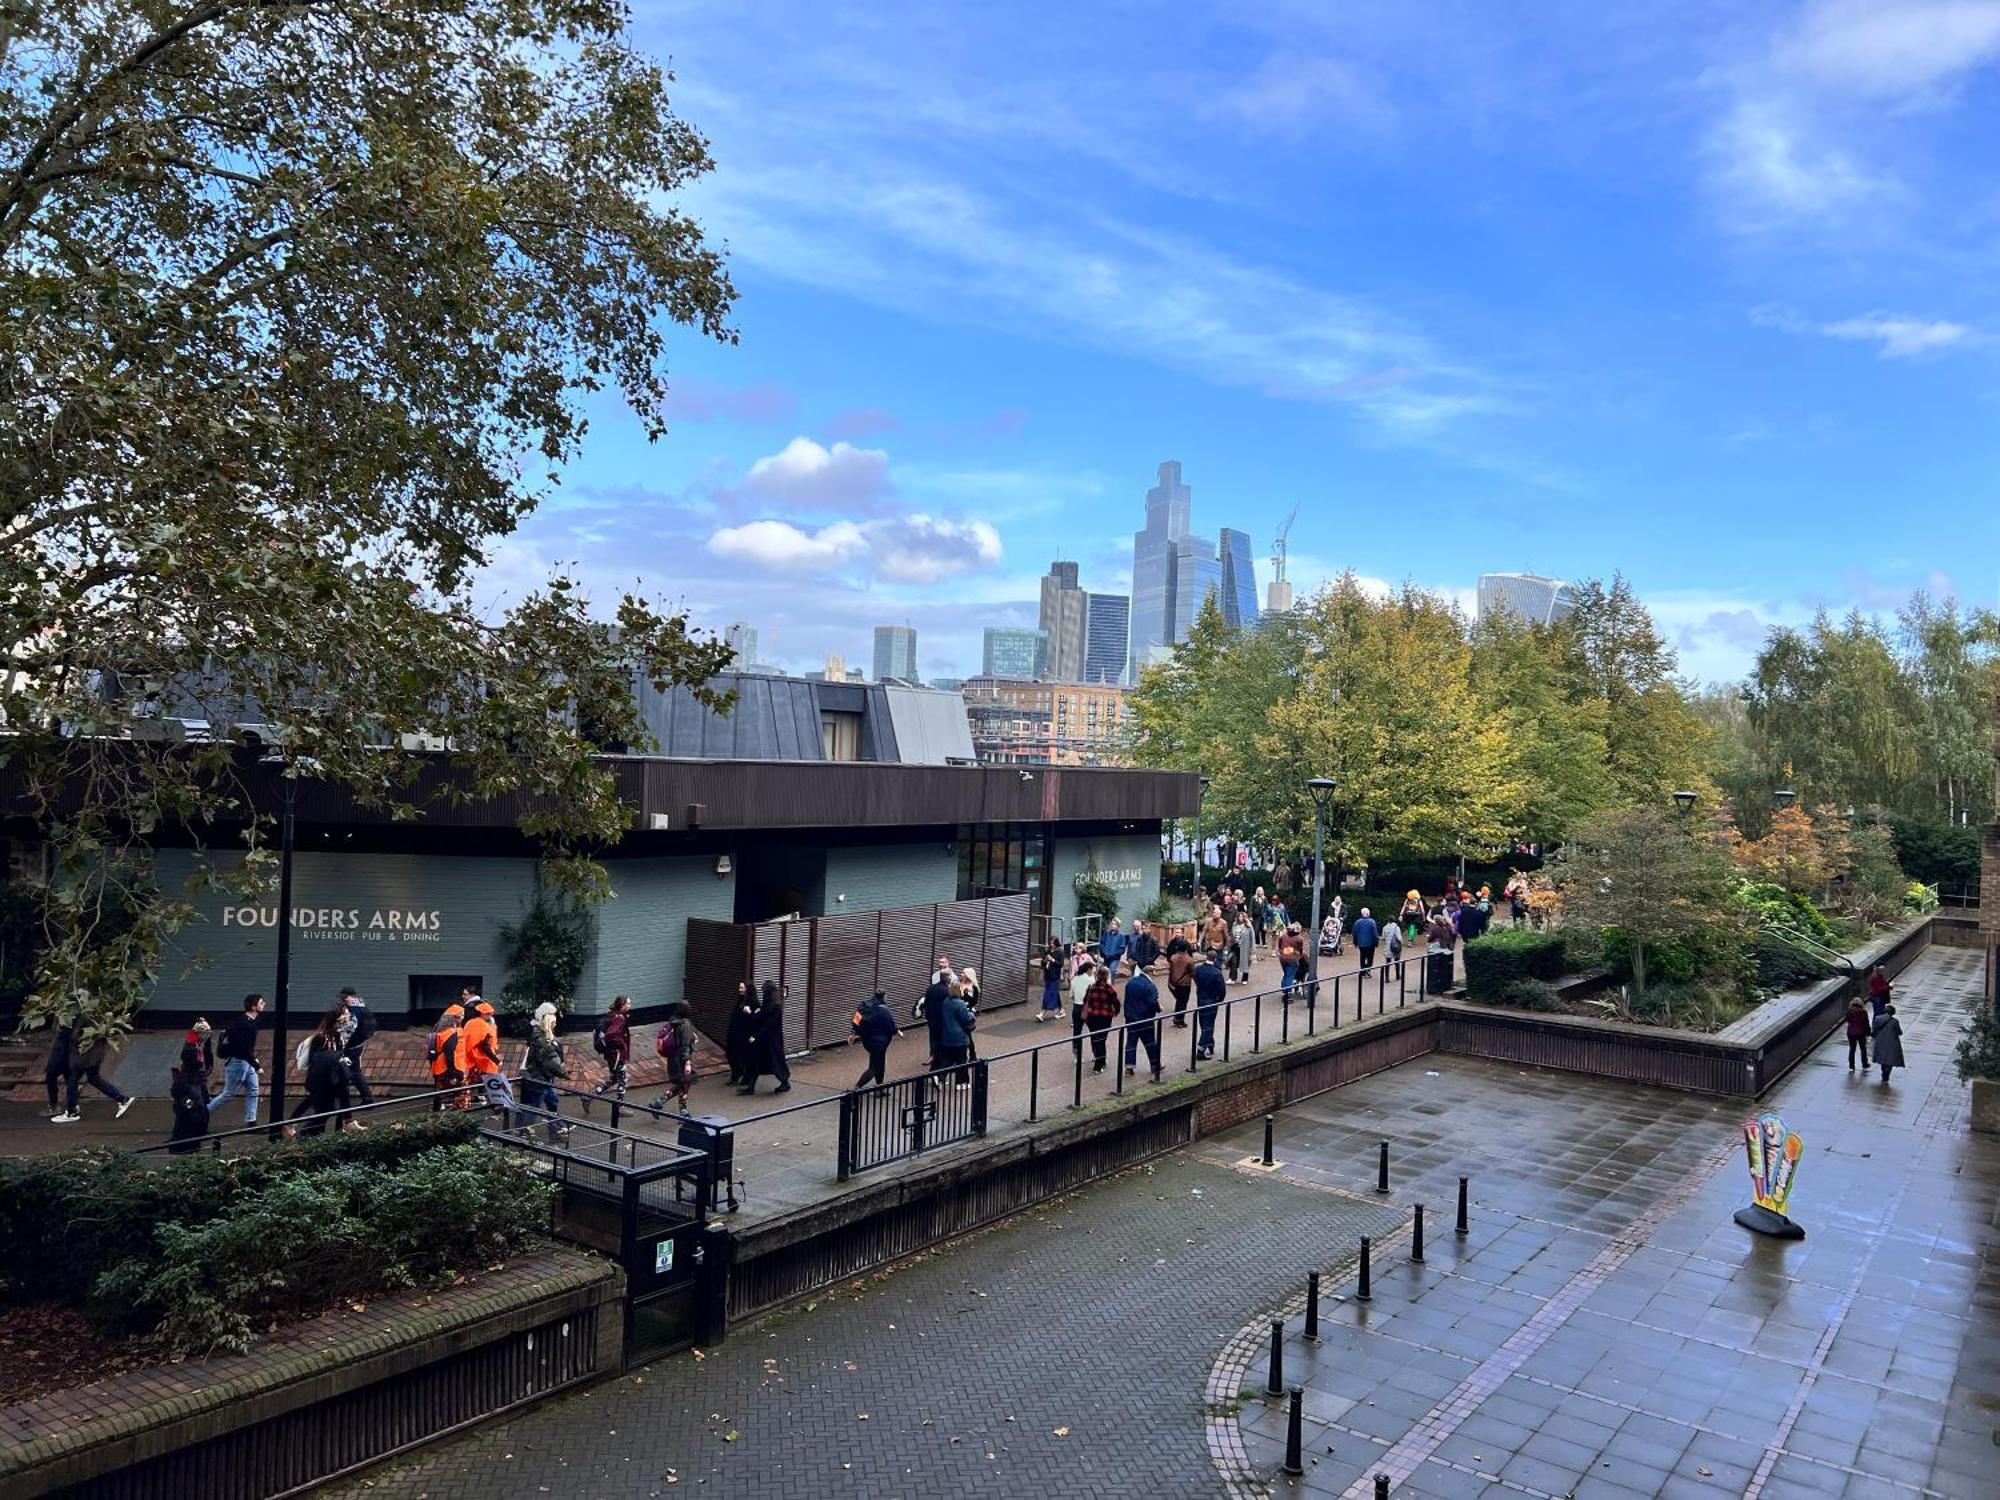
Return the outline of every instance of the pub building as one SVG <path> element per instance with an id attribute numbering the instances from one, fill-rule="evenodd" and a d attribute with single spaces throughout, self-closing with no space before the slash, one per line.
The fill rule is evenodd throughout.
<path id="1" fill-rule="evenodd" d="M 594 936 L 569 1023 L 583 1027 L 618 994 L 629 994 L 640 1021 L 685 998 L 700 1029 L 719 1039 L 736 984 L 774 978 L 788 985 L 788 1032 L 795 1047 L 843 1041 L 853 1007 L 875 987 L 901 1005 L 920 995 L 937 953 L 980 968 L 988 1007 L 1023 1001 L 1031 945 L 1070 930 L 1078 879 L 1093 874 L 1113 887 L 1128 922 L 1157 896 L 1163 820 L 1192 815 L 1199 783 L 1193 774 L 1117 769 L 976 765 L 959 695 L 894 684 L 845 684 L 742 673 L 718 682 L 738 699 L 718 715 L 681 690 L 642 702 L 663 753 L 607 757 L 631 814 L 629 833 L 600 857 L 611 894 L 591 907 Z M 496 1001 L 507 976 L 503 928 L 520 922 L 537 900 L 538 848 L 518 831 L 518 807 L 435 802 L 417 819 L 397 822 L 306 776 L 297 781 L 290 996 L 297 1012 L 353 984 L 386 1027 L 427 1024 L 469 984 Z M 209 890 L 167 954 L 138 1024 L 149 1029 L 228 1012 L 243 993 L 273 988 L 276 899 L 252 904 Z M 162 887 L 178 888 L 195 857 L 163 836 L 155 857 Z M 281 786 L 275 767 L 249 767 L 258 803 L 275 810 Z M 443 755 L 426 780 L 450 775 Z"/>

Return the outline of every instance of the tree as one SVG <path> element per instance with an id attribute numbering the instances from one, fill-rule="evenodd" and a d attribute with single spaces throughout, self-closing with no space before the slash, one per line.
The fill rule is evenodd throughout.
<path id="1" fill-rule="evenodd" d="M 1525 622 L 1503 609 L 1477 623 L 1471 635 L 1470 683 L 1482 702 L 1505 719 L 1507 735 L 1518 751 L 1527 792 L 1518 831 L 1528 841 L 1551 845 L 1614 799 L 1615 791 L 1609 767 L 1608 705 L 1599 697 L 1572 697 L 1564 692 L 1561 655 L 1563 646 L 1557 629 Z"/>
<path id="2" fill-rule="evenodd" d="M 1646 991 L 1646 951 L 1668 940 L 1692 936 L 1723 923 L 1730 876 L 1727 864 L 1705 840 L 1692 837 L 1671 811 L 1648 805 L 1604 813 L 1578 830 L 1569 870 L 1562 884 L 1564 922 L 1623 931 L 1631 943 L 1634 990 Z"/>
<path id="3" fill-rule="evenodd" d="M 661 436 L 667 329 L 676 323 L 722 339 L 734 293 L 720 258 L 671 199 L 711 165 L 701 136 L 668 110 L 662 73 L 625 43 L 625 11 L 610 0 L 424 0 L 394 9 L 341 0 L 48 0 L 0 19 L 0 550 L 0 702 L 10 789 L 51 840 L 48 946 L 26 1019 L 73 1018 L 110 1030 L 130 1011 L 187 894 L 154 889 L 143 851 L 164 826 L 252 843 L 244 880 L 270 873 L 237 747 L 135 744 L 163 715 L 266 722 L 290 769 L 338 782 L 375 804 L 413 811 L 420 760 L 404 736 L 447 737 L 455 766 L 436 794 L 518 797 L 559 886 L 591 892 L 602 877 L 586 856 L 627 818 L 596 751 L 644 744 L 632 685 L 703 684 L 729 655 L 641 597 L 594 601 L 560 574 L 497 616 L 473 607 L 472 580 L 579 448 L 586 400 L 610 387 Z"/>
<path id="4" fill-rule="evenodd" d="M 1771 814 L 1769 834 L 1761 840 L 1744 840 L 1734 850 L 1737 862 L 1763 879 L 1783 886 L 1789 892 L 1803 893 L 1824 886 L 1834 872 L 1828 850 L 1823 843 L 1813 818 L 1797 805 L 1788 805 Z"/>

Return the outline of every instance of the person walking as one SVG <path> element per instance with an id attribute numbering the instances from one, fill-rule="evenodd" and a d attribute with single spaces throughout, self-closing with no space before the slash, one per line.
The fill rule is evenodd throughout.
<path id="1" fill-rule="evenodd" d="M 1278 901 L 1288 904 L 1294 887 L 1293 870 L 1281 855 L 1273 871 L 1273 890 Z"/>
<path id="2" fill-rule="evenodd" d="M 1524 877 L 1515 872 L 1504 888 L 1503 893 L 1508 904 L 1511 925 L 1518 929 L 1525 925 L 1528 914 L 1528 886 Z"/>
<path id="3" fill-rule="evenodd" d="M 868 1058 L 868 1065 L 854 1085 L 855 1089 L 886 1082 L 886 1058 L 888 1050 L 900 1029 L 882 991 L 876 990 L 854 1014 L 851 1022 L 853 1039 L 863 1046 Z"/>
<path id="4" fill-rule="evenodd" d="M 1872 1017 L 1878 1019 L 1883 1014 L 1891 999 L 1892 986 L 1883 966 L 1877 964 L 1871 971 L 1868 982 L 1868 1000 L 1872 1010 Z"/>
<path id="5" fill-rule="evenodd" d="M 197 1151 L 209 1128 L 208 1079 L 213 1067 L 213 1049 L 210 1024 L 204 1019 L 198 1018 L 185 1035 L 176 1068 L 172 1069 L 170 1092 L 173 1120 L 168 1141 L 170 1154 L 185 1155 Z"/>
<path id="6" fill-rule="evenodd" d="M 503 1110 L 503 1123 L 509 1128 L 519 1108 L 504 1070 L 494 1009 L 489 1003 L 475 996 L 468 1008 L 462 1036 L 462 1056 L 466 1083 L 480 1088 L 488 1105 Z M 624 1067 L 622 1059 L 617 1074 L 620 1099 L 624 1091 Z M 629 1059 L 629 1022 L 624 1037 L 624 1057 Z"/>
<path id="7" fill-rule="evenodd" d="M 730 1085 L 741 1087 L 749 1073 L 755 1033 L 755 1021 L 758 1009 L 757 1000 L 747 982 L 738 982 L 731 1006 L 731 1013 L 725 1033 L 725 1054 L 728 1064 Z"/>
<path id="8" fill-rule="evenodd" d="M 1226 998 L 1226 984 L 1217 954 L 1212 950 L 1205 950 L 1193 974 L 1193 980 L 1197 1001 L 1197 1054 L 1205 1059 L 1213 1056 L 1215 1019 L 1217 1011 Z"/>
<path id="9" fill-rule="evenodd" d="M 1101 966 L 1095 972 L 1083 1003 L 1083 1022 L 1089 1030 L 1094 1072 L 1103 1072 L 1106 1066 L 1106 1033 L 1121 1012 L 1121 1001 L 1108 969 Z"/>
<path id="10" fill-rule="evenodd" d="M 1135 1074 L 1137 1048 L 1143 1046 L 1148 1056 L 1153 1080 L 1158 1083 L 1162 1076 L 1159 1023 L 1161 1008 L 1157 986 L 1149 975 L 1142 971 L 1128 979 L 1123 999 L 1123 1016 L 1126 1024 L 1123 1057 L 1126 1076 Z"/>
<path id="11" fill-rule="evenodd" d="M 1219 955 L 1225 951 L 1229 943 L 1229 924 L 1219 903 L 1212 905 L 1201 929 L 1201 945 Z"/>
<path id="12" fill-rule="evenodd" d="M 696 1045 L 695 1034 L 685 1002 L 672 1002 L 667 1006 L 664 1020 L 656 1035 L 656 1051 L 665 1060 L 667 1090 L 677 1097 L 679 1114 L 690 1115 L 690 1095 L 695 1076 L 694 1054 Z"/>
<path id="13" fill-rule="evenodd" d="M 1266 944 L 1266 930 L 1270 905 L 1266 890 L 1261 885 L 1255 888 L 1249 904 L 1249 911 L 1253 928 L 1253 937 L 1255 945 L 1261 948 Z"/>
<path id="14" fill-rule="evenodd" d="M 1040 1005 L 1035 1019 L 1038 1024 L 1044 1022 L 1053 1014 L 1060 1014 L 1062 1006 L 1062 986 L 1065 955 L 1059 942 L 1051 939 L 1041 958 L 1041 969 L 1043 988 Z"/>
<path id="15" fill-rule="evenodd" d="M 429 1040 L 427 1054 L 433 1081 L 433 1113 L 446 1108 L 463 1108 L 466 1104 L 464 1096 L 456 1092 L 462 1083 L 461 1034 L 465 1013 L 464 1004 L 460 1001 L 447 1006 L 442 1012 Z"/>
<path id="16" fill-rule="evenodd" d="M 1161 956 L 1160 944 L 1149 926 L 1142 922 L 1136 922 L 1128 938 L 1127 957 L 1133 972 L 1148 971 Z"/>
<path id="17" fill-rule="evenodd" d="M 1236 980 L 1240 984 L 1249 982 L 1254 955 L 1254 930 L 1245 911 L 1238 909 L 1231 931 L 1232 943 L 1231 951 L 1232 963 L 1236 973 Z"/>
<path id="18" fill-rule="evenodd" d="M 1373 917 L 1370 908 L 1363 906 L 1351 930 L 1358 955 L 1360 968 L 1366 970 L 1373 967 L 1380 936 L 1379 926 Z"/>
<path id="19" fill-rule="evenodd" d="M 254 992 L 245 996 L 240 1013 L 225 1026 L 218 1054 L 223 1064 L 223 1087 L 207 1101 L 211 1115 L 222 1103 L 239 1094 L 244 1097 L 244 1124 L 251 1127 L 257 1123 L 261 1067 L 258 1042 L 259 1020 L 265 1004 L 263 995 Z"/>
<path id="20" fill-rule="evenodd" d="M 560 1099 L 556 1081 L 568 1078 L 565 1049 L 556 1034 L 557 1008 L 552 1002 L 543 1001 L 533 1013 L 522 1075 L 522 1104 L 525 1111 L 539 1112 L 546 1117 L 545 1137 L 552 1142 L 561 1138 L 566 1131 L 560 1123 Z"/>
<path id="21" fill-rule="evenodd" d="M 614 996 L 610 1008 L 593 1032 L 593 1047 L 605 1062 L 606 1078 L 593 1092 L 597 1097 L 615 1089 L 615 1098 L 622 1102 L 626 1091 L 631 1044 L 630 1027 L 630 996 L 621 994 Z M 755 1075 L 753 1071 L 751 1078 L 753 1088 Z M 588 1099 L 583 1102 L 588 1111 Z"/>
<path id="22" fill-rule="evenodd" d="M 1886 1085 L 1894 1068 L 1906 1065 L 1902 1041 L 1902 1030 L 1893 1002 L 1885 1002 L 1882 1012 L 1872 1022 L 1872 1032 L 1876 1065 L 1880 1068 L 1881 1082 Z"/>
<path id="23" fill-rule="evenodd" d="M 74 1034 L 72 1026 L 66 1023 L 57 1027 L 45 1065 L 44 1079 L 51 1121 L 55 1121 L 66 1112 L 63 1105 L 63 1088 L 66 1081 L 74 1045 Z"/>
<path id="24" fill-rule="evenodd" d="M 1191 998 L 1193 974 L 1197 964 L 1194 950 L 1184 937 L 1177 936 L 1169 946 L 1167 965 L 1168 987 L 1174 999 L 1173 1025 L 1184 1030 L 1187 1025 L 1186 1012 Z"/>
<path id="25" fill-rule="evenodd" d="M 754 1093 L 757 1077 L 766 1072 L 777 1078 L 777 1086 L 773 1092 L 780 1095 L 791 1090 L 789 1062 L 786 1053 L 784 1026 L 784 1008 L 785 988 L 775 981 L 768 980 L 764 982 L 757 1023 L 757 1075 L 752 1078 L 748 1092 Z"/>
<path id="26" fill-rule="evenodd" d="M 315 1029 L 301 1045 L 302 1074 L 306 1099 L 306 1114 L 293 1123 L 300 1136 L 317 1136 L 324 1133 L 329 1116 L 349 1106 L 348 1079 L 340 1039 L 341 1026 L 345 1016 L 345 1007 L 337 1002 L 321 1019 Z M 339 1128 L 359 1124 L 347 1118 Z"/>
<path id="27" fill-rule="evenodd" d="M 1864 1076 L 1871 1066 L 1869 1058 L 1869 1042 L 1871 1035 L 1871 1020 L 1862 999 L 1858 996 L 1850 999 L 1845 1016 L 1845 1034 L 1847 1041 L 1847 1068 L 1850 1073 L 1855 1073 L 1857 1050 L 1859 1057 L 1860 1071 Z"/>
<path id="28" fill-rule="evenodd" d="M 65 1080 L 65 1105 L 62 1112 L 51 1117 L 52 1123 L 74 1123 L 80 1120 L 79 1103 L 80 1085 L 84 1081 L 117 1104 L 116 1117 L 122 1118 L 136 1100 L 102 1077 L 101 1068 L 109 1052 L 108 1039 L 100 1037 L 79 1049 L 73 1038 L 69 1046 Z"/>
<path id="29" fill-rule="evenodd" d="M 1300 924 L 1294 922 L 1288 924 L 1277 940 L 1276 951 L 1281 973 L 1281 989 L 1288 993 L 1301 978 L 1305 959 L 1305 945 Z"/>
<path id="30" fill-rule="evenodd" d="M 1398 914 L 1397 923 L 1409 941 L 1415 941 L 1423 932 L 1427 924 L 1427 917 L 1420 893 L 1414 889 L 1407 892 Z"/>
<path id="31" fill-rule="evenodd" d="M 971 1054 L 976 1016 L 966 996 L 964 981 L 955 979 L 947 982 L 946 996 L 940 1008 L 941 1024 L 939 1030 L 940 1050 L 939 1069 L 951 1069 L 952 1086 L 959 1090 L 971 1087 L 967 1063 Z"/>
<path id="32" fill-rule="evenodd" d="M 1114 978 L 1118 975 L 1121 964 L 1126 956 L 1128 948 L 1128 938 L 1121 930 L 1119 921 L 1114 915 L 1101 937 L 1099 945 L 1099 956 Z"/>
<path id="33" fill-rule="evenodd" d="M 1390 923 L 1383 931 L 1387 952 L 1385 963 L 1393 964 L 1401 960 L 1404 947 L 1404 940 L 1400 927 Z"/>
<path id="34" fill-rule="evenodd" d="M 939 968 L 933 975 L 915 1010 L 916 1017 L 925 1022 L 927 1034 L 927 1069 L 934 1072 L 942 1067 L 944 1015 L 945 1003 L 949 997 L 954 977 L 948 968 Z"/>
<path id="35" fill-rule="evenodd" d="M 376 1035 L 377 1024 L 364 999 L 350 986 L 343 986 L 338 993 L 346 1012 L 342 1028 L 342 1047 L 352 1087 L 363 1105 L 373 1104 L 375 1100 L 362 1066 L 361 1056 L 363 1047 Z"/>

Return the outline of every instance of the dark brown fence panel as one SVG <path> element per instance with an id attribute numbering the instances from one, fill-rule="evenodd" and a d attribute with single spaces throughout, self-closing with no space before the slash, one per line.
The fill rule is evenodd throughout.
<path id="1" fill-rule="evenodd" d="M 750 928 L 741 925 L 699 918 L 688 919 L 683 993 L 696 1027 L 719 1044 L 725 1036 L 737 984 L 750 974 Z"/>
<path id="2" fill-rule="evenodd" d="M 981 972 L 984 994 L 981 1000 L 988 1006 L 1014 1004 L 1024 999 L 1029 960 L 1028 940 L 1029 896 L 1025 893 L 987 899 L 984 903 L 985 928 Z"/>
<path id="3" fill-rule="evenodd" d="M 884 990 L 888 1003 L 907 1026 L 912 1008 L 928 984 L 937 952 L 934 906 L 882 910 L 877 987 Z"/>
<path id="4" fill-rule="evenodd" d="M 786 1045 L 788 1050 L 799 1050 L 807 1045 L 806 1039 L 811 1023 L 813 921 L 774 924 L 782 929 L 782 971 L 776 975 L 788 992 L 786 1003 Z"/>
<path id="5" fill-rule="evenodd" d="M 813 978 L 813 1015 L 804 1043 L 816 1047 L 840 1042 L 849 1035 L 852 1012 L 874 989 L 879 913 L 861 911 L 816 919 L 817 936 Z"/>
<path id="6" fill-rule="evenodd" d="M 938 953 L 949 958 L 954 967 L 961 970 L 968 966 L 980 966 L 982 986 L 991 984 L 984 969 L 984 909 L 987 903 L 982 900 L 941 904 L 936 907 L 936 933 L 934 945 Z"/>

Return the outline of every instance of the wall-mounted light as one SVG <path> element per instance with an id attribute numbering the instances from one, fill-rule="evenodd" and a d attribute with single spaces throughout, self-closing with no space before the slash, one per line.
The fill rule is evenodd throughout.
<path id="1" fill-rule="evenodd" d="M 715 873 L 718 878 L 727 878 L 732 872 L 732 864 L 730 856 L 726 853 L 718 856 L 715 865 Z"/>

